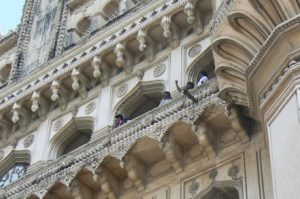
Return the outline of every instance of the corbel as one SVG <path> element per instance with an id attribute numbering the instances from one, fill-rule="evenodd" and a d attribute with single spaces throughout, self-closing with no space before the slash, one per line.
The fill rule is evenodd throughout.
<path id="1" fill-rule="evenodd" d="M 176 24 L 174 23 L 172 23 L 171 16 L 164 16 L 161 21 L 161 26 L 163 29 L 163 35 L 169 42 L 172 48 L 175 48 L 179 46 L 180 44 L 180 30 Z"/>
<path id="2" fill-rule="evenodd" d="M 128 50 L 126 50 L 125 45 L 122 43 L 118 43 L 115 48 L 114 51 L 117 57 L 116 61 L 116 65 L 120 68 L 123 68 L 126 74 L 130 74 L 132 72 L 133 68 L 133 58 L 131 54 L 130 54 Z"/>
<path id="3" fill-rule="evenodd" d="M 67 108 L 68 98 L 69 94 L 70 94 L 67 90 L 63 85 L 62 82 L 60 82 L 56 80 L 55 79 L 52 83 L 50 88 L 52 92 L 51 99 L 53 102 L 57 101 L 61 109 L 61 110 L 65 110 Z"/>
<path id="4" fill-rule="evenodd" d="M 100 185 L 101 189 L 105 194 L 108 199 L 117 199 L 120 192 L 120 186 L 118 178 L 110 171 L 106 168 L 104 167 L 99 167 L 96 171 L 96 175 L 98 176 L 96 182 Z"/>
<path id="5" fill-rule="evenodd" d="M 250 140 L 249 133 L 248 133 L 246 128 L 243 122 L 241 117 L 242 117 L 239 113 L 236 107 L 231 107 L 229 111 L 229 115 L 228 117 L 230 121 L 231 125 L 233 129 L 239 137 L 241 139 L 242 143 L 245 143 L 249 141 Z"/>
<path id="6" fill-rule="evenodd" d="M 204 30 L 201 17 L 200 12 L 195 11 L 195 8 L 196 0 L 189 0 L 185 6 L 184 11 L 185 12 L 187 16 L 187 20 L 188 24 L 193 24 L 196 30 L 197 34 L 199 34 L 203 33 Z"/>
<path id="7" fill-rule="evenodd" d="M 154 43 L 150 36 L 148 36 L 146 31 L 142 30 L 141 30 L 138 32 L 137 39 L 139 42 L 139 50 L 145 54 L 149 62 L 153 61 L 155 59 L 155 55 L 156 51 Z"/>
<path id="8" fill-rule="evenodd" d="M 183 149 L 175 139 L 173 135 L 169 135 L 160 145 L 160 147 L 164 153 L 167 160 L 172 166 L 175 170 L 175 173 L 179 173 L 183 171 Z"/>
<path id="9" fill-rule="evenodd" d="M 80 69 L 75 68 L 72 70 L 71 77 L 73 82 L 72 83 L 72 88 L 74 91 L 78 91 L 82 99 L 86 97 L 87 95 L 87 89 L 88 79 L 83 73 Z"/>
<path id="10" fill-rule="evenodd" d="M 205 122 L 201 121 L 202 122 L 198 125 L 194 125 L 192 126 L 192 130 L 196 135 L 198 139 L 199 144 L 204 148 L 204 150 L 210 159 L 211 158 L 216 156 L 216 138 L 217 140 L 215 133 Z"/>
<path id="11" fill-rule="evenodd" d="M 112 75 L 112 71 L 111 67 L 109 67 L 107 63 L 100 58 L 102 57 L 96 56 L 93 59 L 92 64 L 93 70 L 94 68 L 93 76 L 100 79 L 101 83 L 103 86 L 107 86 L 109 83 L 110 79 Z"/>
<path id="12" fill-rule="evenodd" d="M 31 111 L 38 114 L 39 118 L 43 120 L 46 119 L 46 115 L 48 111 L 49 103 L 48 101 L 40 92 L 34 91 L 31 98 L 32 105 L 31 106 Z"/>
<path id="13" fill-rule="evenodd" d="M 145 185 L 146 173 L 147 170 L 145 165 L 133 155 L 127 155 L 125 158 L 124 162 L 121 162 L 120 166 L 126 170 L 129 178 L 136 187 L 138 191 L 141 191 L 145 189 Z"/>

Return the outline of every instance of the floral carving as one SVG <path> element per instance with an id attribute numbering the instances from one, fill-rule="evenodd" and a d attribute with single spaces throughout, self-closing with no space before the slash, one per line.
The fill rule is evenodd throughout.
<path id="1" fill-rule="evenodd" d="M 188 188 L 189 193 L 192 195 L 193 199 L 194 197 L 195 196 L 197 192 L 200 187 L 200 184 L 194 180 L 193 181 L 192 183 Z"/>
<path id="2" fill-rule="evenodd" d="M 202 49 L 202 46 L 199 44 L 197 44 L 195 45 L 189 49 L 188 54 L 190 58 L 194 57 L 200 53 Z"/>
<path id="3" fill-rule="evenodd" d="M 156 78 L 161 76 L 162 75 L 163 75 L 166 70 L 166 66 L 165 63 L 162 63 L 158 64 L 155 68 L 153 72 L 153 76 Z"/>
<path id="4" fill-rule="evenodd" d="M 128 85 L 127 84 L 124 84 L 120 85 L 117 89 L 117 94 L 116 92 L 117 97 L 121 97 L 125 95 L 126 94 L 128 89 Z"/>
<path id="5" fill-rule="evenodd" d="M 55 121 L 53 125 L 54 132 L 55 131 L 57 131 L 62 127 L 63 123 L 63 119 L 59 119 Z"/>
<path id="6" fill-rule="evenodd" d="M 31 134 L 27 136 L 24 141 L 23 146 L 26 148 L 30 147 L 32 144 L 34 140 L 34 134 Z"/>
<path id="7" fill-rule="evenodd" d="M 85 114 L 89 114 L 95 110 L 96 104 L 95 102 L 91 102 L 87 104 L 85 108 Z"/>

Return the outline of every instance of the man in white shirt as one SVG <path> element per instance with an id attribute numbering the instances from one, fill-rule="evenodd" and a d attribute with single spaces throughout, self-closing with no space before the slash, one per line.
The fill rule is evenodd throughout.
<path id="1" fill-rule="evenodd" d="M 205 71 L 201 71 L 200 76 L 200 78 L 197 84 L 197 87 L 203 84 L 209 80 L 208 77 L 207 73 Z"/>

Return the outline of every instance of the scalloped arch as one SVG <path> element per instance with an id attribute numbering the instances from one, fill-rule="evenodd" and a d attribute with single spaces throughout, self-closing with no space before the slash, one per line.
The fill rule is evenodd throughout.
<path id="1" fill-rule="evenodd" d="M 94 118 L 92 117 L 86 116 L 84 117 L 79 117 L 73 118 L 60 129 L 50 141 L 49 146 L 50 146 L 49 151 L 49 157 L 52 158 L 56 158 L 59 149 L 66 140 L 72 136 L 72 132 L 76 130 L 91 130 L 93 134 L 94 124 Z"/>
<path id="2" fill-rule="evenodd" d="M 126 94 L 115 106 L 112 112 L 114 116 L 117 113 L 121 113 L 129 115 L 134 111 L 137 106 L 137 104 L 141 99 L 142 95 L 147 94 L 160 93 L 162 94 L 165 90 L 165 82 L 162 80 L 155 80 L 153 81 L 146 81 L 148 82 L 143 81 L 139 81 L 131 90 L 131 91 Z"/>
<path id="3" fill-rule="evenodd" d="M 238 192 L 239 199 L 243 199 L 242 188 L 242 184 L 238 181 L 213 181 L 210 185 L 198 194 L 195 198 L 196 199 L 202 199 L 211 191 L 215 188 L 216 189 L 233 188 Z"/>

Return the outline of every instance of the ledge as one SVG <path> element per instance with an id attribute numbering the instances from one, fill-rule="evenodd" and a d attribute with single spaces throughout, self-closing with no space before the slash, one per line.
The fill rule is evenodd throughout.
<path id="1" fill-rule="evenodd" d="M 110 156 L 116 157 L 120 160 L 124 157 L 136 140 L 143 137 L 153 137 L 160 142 L 170 126 L 179 121 L 191 124 L 195 122 L 206 108 L 212 105 L 220 106 L 227 110 L 227 105 L 218 96 L 218 86 L 216 78 L 209 81 L 209 82 L 195 89 L 191 93 L 200 101 L 194 104 L 183 96 L 174 99 L 168 103 L 158 107 L 150 111 L 128 123 L 112 131 L 102 138 L 95 140 L 67 154 L 48 164 L 44 167 L 33 173 L 29 173 L 16 182 L 13 183 L 0 190 L 8 198 L 25 198 L 33 194 L 42 198 L 53 185 L 58 181 L 64 183 L 67 187 L 76 176 L 78 172 L 84 168 L 94 172 L 101 163 L 105 157 Z"/>

